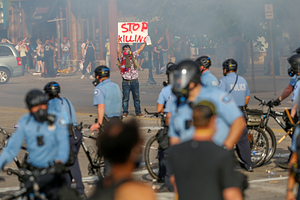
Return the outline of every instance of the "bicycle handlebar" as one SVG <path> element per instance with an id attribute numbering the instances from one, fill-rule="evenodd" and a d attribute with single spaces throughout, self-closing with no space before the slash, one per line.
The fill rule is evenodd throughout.
<path id="1" fill-rule="evenodd" d="M 146 108 L 144 110 L 146 114 L 155 116 L 156 117 L 161 117 L 164 115 L 162 113 L 154 112 L 148 112 Z"/>
<path id="2" fill-rule="evenodd" d="M 274 107 L 269 104 L 270 102 L 267 103 L 266 101 L 258 98 L 259 97 L 254 96 L 255 99 L 259 101 L 262 105 L 270 107 Z"/>
<path id="3" fill-rule="evenodd" d="M 55 168 L 53 167 L 49 167 L 51 168 L 47 168 L 40 170 L 41 171 L 35 170 L 31 171 L 26 169 L 15 169 L 9 168 L 2 170 L 5 171 L 6 171 L 7 175 L 11 175 L 13 174 L 21 178 L 27 175 L 30 176 L 35 176 L 35 177 L 44 175 L 46 174 L 55 173 Z M 65 169 L 67 169 L 66 167 Z"/>

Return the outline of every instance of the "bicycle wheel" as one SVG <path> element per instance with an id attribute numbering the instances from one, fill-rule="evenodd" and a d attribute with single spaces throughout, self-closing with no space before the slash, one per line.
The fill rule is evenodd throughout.
<path id="1" fill-rule="evenodd" d="M 153 135 L 148 141 L 145 148 L 144 155 L 144 156 L 146 167 L 149 173 L 154 179 L 158 179 L 158 170 L 159 166 L 158 153 L 159 149 L 158 151 L 159 144 L 158 144 L 156 135 Z"/>
<path id="2" fill-rule="evenodd" d="M 265 132 L 264 132 L 266 135 L 268 139 L 269 147 L 269 152 L 265 160 L 265 163 L 269 162 L 273 157 L 276 151 L 277 147 L 277 143 L 276 138 L 274 133 L 270 127 L 266 126 Z M 262 131 L 264 130 L 259 127 L 248 127 L 249 131 L 251 129 L 261 129 Z"/>
<path id="3" fill-rule="evenodd" d="M 105 164 L 103 155 L 102 157 L 98 157 L 97 155 L 97 159 L 96 157 L 94 162 L 96 162 L 95 165 L 100 167 L 97 169 L 97 175 L 99 179 L 100 180 L 104 179 L 106 175 L 105 168 Z"/>
<path id="4" fill-rule="evenodd" d="M 266 135 L 261 129 L 251 129 L 251 133 L 249 130 L 248 133 L 248 139 L 250 144 L 251 152 L 251 159 L 254 168 L 263 165 L 268 154 L 269 145 L 267 136 Z M 240 158 L 236 151 L 235 152 L 239 162 L 243 164 L 243 162 Z"/>

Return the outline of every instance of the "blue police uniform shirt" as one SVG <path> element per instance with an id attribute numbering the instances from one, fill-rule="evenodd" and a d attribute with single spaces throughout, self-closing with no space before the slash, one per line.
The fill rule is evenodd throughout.
<path id="1" fill-rule="evenodd" d="M 105 115 L 108 117 L 117 117 L 121 116 L 122 102 L 122 97 L 120 89 L 118 85 L 110 80 L 111 79 L 108 79 L 101 82 L 95 87 L 94 92 L 94 105 L 96 106 L 99 104 L 104 104 L 105 106 Z"/>
<path id="2" fill-rule="evenodd" d="M 67 124 L 68 124 L 72 123 L 75 127 L 76 126 L 78 125 L 75 110 L 71 102 L 66 98 L 55 98 L 48 101 L 48 113 L 53 114 L 58 113 L 65 118 Z"/>
<path id="3" fill-rule="evenodd" d="M 294 88 L 293 89 L 291 100 L 293 102 L 296 98 L 300 90 L 300 83 L 299 79 L 300 77 L 295 75 L 291 78 L 289 85 L 290 85 Z"/>
<path id="4" fill-rule="evenodd" d="M 18 127 L 9 139 L 5 148 L 2 152 L 0 156 L 0 167 L 1 169 L 11 161 L 12 161 L 15 156 L 17 156 L 22 146 L 23 141 L 26 141 L 27 151 L 29 156 L 27 162 L 32 165 L 39 168 L 44 168 L 49 167 L 49 164 L 53 165 L 56 160 L 60 160 L 64 163 L 66 163 L 69 157 L 69 151 L 70 149 L 68 128 L 67 127 L 66 122 L 62 116 L 56 115 L 56 120 L 53 125 L 49 125 L 46 121 L 41 123 L 37 122 L 31 114 L 27 114 L 22 116 L 18 122 Z"/>
<path id="5" fill-rule="evenodd" d="M 219 84 L 219 82 L 217 78 L 208 70 L 208 71 L 203 72 L 201 76 L 201 83 L 203 86 L 210 87 L 215 86 L 216 88 Z"/>
<path id="6" fill-rule="evenodd" d="M 213 141 L 217 146 L 222 146 L 228 135 L 232 124 L 236 119 L 243 116 L 243 115 L 239 108 L 238 108 L 231 95 L 214 87 L 206 87 L 202 86 L 201 90 L 197 98 L 195 99 L 194 104 L 195 105 L 199 102 L 205 100 L 212 102 L 216 107 L 217 116 L 216 123 L 216 131 L 213 137 Z M 179 105 L 177 110 L 177 100 L 173 93 L 170 101 L 171 113 L 171 118 L 168 133 L 169 137 L 179 137 L 182 142 L 187 141 L 193 138 L 195 128 L 191 125 L 192 117 L 192 110 L 187 103 Z"/>
<path id="7" fill-rule="evenodd" d="M 157 101 L 157 103 L 162 104 L 160 105 L 165 105 L 164 113 L 165 112 L 169 112 L 169 101 L 171 97 L 172 91 L 172 87 L 173 86 L 169 85 L 163 88 L 162 89 L 159 95 L 159 97 Z"/>
<path id="8" fill-rule="evenodd" d="M 250 93 L 247 82 L 243 77 L 239 76 L 238 75 L 238 79 L 234 88 L 230 94 L 231 95 L 238 106 L 245 106 L 245 97 L 250 96 Z M 237 76 L 235 72 L 231 72 L 225 76 L 220 80 L 220 84 L 219 88 L 222 90 L 226 91 L 228 94 L 233 87 L 236 80 Z"/>

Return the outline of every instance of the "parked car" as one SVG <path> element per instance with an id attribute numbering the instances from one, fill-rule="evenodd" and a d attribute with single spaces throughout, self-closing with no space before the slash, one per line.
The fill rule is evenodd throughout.
<path id="1" fill-rule="evenodd" d="M 11 77 L 15 77 L 24 76 L 25 70 L 24 66 L 22 64 L 21 59 L 19 54 L 13 45 L 7 44 L 0 44 L 0 84 L 4 84 L 8 82 Z"/>

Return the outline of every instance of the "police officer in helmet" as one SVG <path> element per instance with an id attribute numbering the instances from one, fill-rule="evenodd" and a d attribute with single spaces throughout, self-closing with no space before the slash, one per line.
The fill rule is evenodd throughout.
<path id="1" fill-rule="evenodd" d="M 121 92 L 119 87 L 116 83 L 112 82 L 109 78 L 110 74 L 110 71 L 108 67 L 104 66 L 99 66 L 94 70 L 95 74 L 95 78 L 96 80 L 92 83 L 95 85 L 94 94 L 94 106 L 97 106 L 98 114 L 98 119 L 97 123 L 93 124 L 90 128 L 91 131 L 98 130 L 101 126 L 101 125 L 113 120 L 121 120 L 122 98 Z"/>
<path id="2" fill-rule="evenodd" d="M 17 156 L 24 140 L 26 143 L 28 155 L 27 164 L 28 162 L 27 168 L 31 170 L 37 170 L 39 171 L 54 165 L 57 173 L 61 173 L 64 169 L 64 165 L 67 161 L 69 157 L 69 135 L 65 119 L 58 114 L 52 115 L 48 114 L 47 107 L 48 97 L 42 91 L 35 89 L 28 92 L 25 98 L 25 101 L 29 112 L 20 118 L 18 122 L 18 127 L 13 134 L 8 140 L 6 148 L 1 152 L 0 159 L 0 168 L 2 169 L 4 166 L 12 161 L 15 156 Z M 46 174 L 38 178 L 40 191 L 45 193 L 48 199 L 58 199 L 58 190 L 66 182 L 61 177 L 61 175 L 53 174 Z"/>
<path id="3" fill-rule="evenodd" d="M 76 184 L 76 189 L 81 199 L 86 199 L 86 196 L 84 192 L 84 186 L 82 180 L 81 172 L 77 156 L 78 155 L 82 140 L 82 133 L 76 128 L 77 124 L 77 119 L 74 107 L 69 99 L 61 97 L 59 95 L 61 91 L 60 85 L 56 82 L 50 82 L 45 85 L 44 89 L 45 93 L 49 96 L 48 109 L 48 113 L 53 113 L 58 112 L 62 116 L 63 116 L 67 123 L 69 128 L 69 139 L 72 150 L 75 156 L 75 161 L 73 165 L 69 166 L 69 170 L 66 175 L 68 185 L 71 185 L 73 178 Z"/>
<path id="4" fill-rule="evenodd" d="M 275 100 L 270 102 L 270 106 L 277 106 L 281 104 L 281 100 L 282 101 L 287 98 L 291 93 L 292 95 L 291 99 L 293 103 L 296 99 L 297 93 L 299 93 L 300 86 L 299 77 L 299 73 L 300 55 L 298 54 L 296 54 L 287 59 L 290 65 L 290 67 L 288 70 L 288 74 L 291 78 L 289 83 L 288 85 L 282 93 L 280 97 L 279 97 Z M 297 107 L 296 104 L 294 110 L 293 108 L 291 115 L 293 118 L 295 124 L 298 121 L 296 113 L 296 109 L 295 109 Z M 288 162 L 290 161 L 285 161 L 287 162 L 282 162 L 277 165 L 280 167 L 286 169 L 288 169 Z"/>
<path id="5" fill-rule="evenodd" d="M 201 72 L 198 65 L 194 61 L 186 60 L 179 63 L 171 73 L 172 85 L 172 90 L 173 94 L 170 101 L 170 106 L 171 118 L 170 120 L 168 134 L 170 138 L 170 144 L 175 145 L 189 140 L 193 137 L 194 129 L 192 122 L 192 107 L 201 101 L 206 100 L 211 102 L 217 107 L 217 118 L 216 122 L 217 130 L 213 138 L 214 143 L 219 146 L 226 146 L 226 148 L 231 149 L 238 142 L 246 124 L 242 113 L 233 100 L 231 96 L 215 87 L 208 87 L 202 86 L 200 80 Z M 168 171 L 168 167 L 167 165 L 166 185 L 168 179 L 171 174 Z M 168 153 L 168 149 L 165 153 L 165 159 L 167 159 Z"/>
<path id="6" fill-rule="evenodd" d="M 247 105 L 248 105 L 250 97 L 250 93 L 247 82 L 243 77 L 237 75 L 236 73 L 238 69 L 238 63 L 233 59 L 228 59 L 223 62 L 222 67 L 223 65 L 223 73 L 224 77 L 220 80 L 220 84 L 219 88 L 224 91 L 228 93 L 230 93 L 234 100 L 241 110 L 241 111 L 245 113 Z M 253 165 L 251 159 L 251 151 L 249 142 L 247 137 L 248 131 L 247 127 L 246 126 L 243 133 L 238 143 L 236 144 L 237 150 L 243 162 L 245 163 L 243 167 L 249 172 L 253 172 Z"/>
<path id="7" fill-rule="evenodd" d="M 202 56 L 198 58 L 197 58 L 195 62 L 197 63 L 200 69 L 201 73 L 201 84 L 204 86 L 210 87 L 211 86 L 218 86 L 219 84 L 218 79 L 210 72 L 209 67 L 211 66 L 212 62 L 211 63 L 211 58 L 207 56 Z"/>

